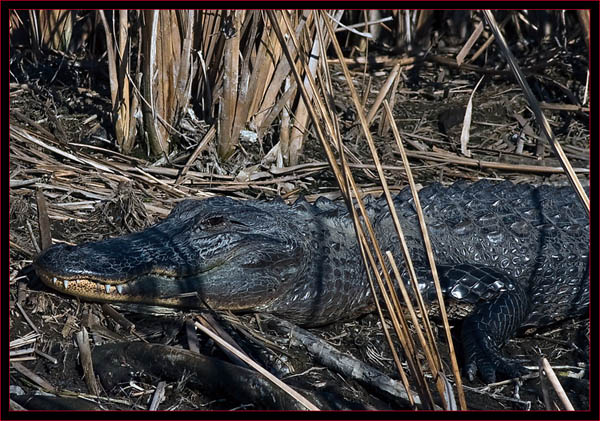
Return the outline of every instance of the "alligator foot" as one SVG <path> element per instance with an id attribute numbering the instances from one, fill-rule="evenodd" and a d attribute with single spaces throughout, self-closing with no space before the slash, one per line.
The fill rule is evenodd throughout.
<path id="1" fill-rule="evenodd" d="M 519 362 L 502 356 L 500 352 L 501 347 L 516 331 L 526 316 L 527 304 L 526 295 L 518 287 L 512 290 L 505 291 L 492 301 L 479 306 L 476 312 L 463 321 L 462 340 L 466 363 L 465 371 L 469 379 L 473 380 L 478 371 L 483 382 L 492 383 L 496 381 L 496 375 L 500 374 L 509 378 L 518 377 L 528 372 Z"/>
<path id="2" fill-rule="evenodd" d="M 520 361 L 512 359 L 502 356 L 493 340 L 487 335 L 480 331 L 476 333 L 470 329 L 471 333 L 470 337 L 463 337 L 463 345 L 465 353 L 465 366 L 464 371 L 470 381 L 474 380 L 477 373 L 485 383 L 495 383 L 497 374 L 499 374 L 507 378 L 514 378 L 522 376 L 528 372 L 522 365 Z"/>

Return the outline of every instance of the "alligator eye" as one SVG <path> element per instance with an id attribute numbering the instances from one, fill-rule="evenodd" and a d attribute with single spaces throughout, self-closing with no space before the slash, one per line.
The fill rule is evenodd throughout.
<path id="1" fill-rule="evenodd" d="M 205 228 L 209 228 L 221 225 L 225 223 L 225 218 L 221 216 L 217 216 L 215 217 L 211 217 L 206 219 L 201 222 L 201 225 Z"/>

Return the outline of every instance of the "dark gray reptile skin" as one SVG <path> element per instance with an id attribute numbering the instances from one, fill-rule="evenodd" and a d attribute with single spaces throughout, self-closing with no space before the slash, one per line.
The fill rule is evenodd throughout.
<path id="1" fill-rule="evenodd" d="M 196 306 L 206 303 L 216 309 L 271 312 L 300 324 L 318 325 L 355 317 L 373 309 L 372 298 L 355 237 L 355 230 L 344 206 L 322 198 L 312 205 L 301 199 L 290 207 L 282 202 L 242 201 L 219 197 L 200 201 L 186 200 L 179 204 L 167 219 L 140 233 L 74 247 L 62 245 L 53 246 L 35 261 L 37 271 L 47 284 L 62 290 L 60 280 L 84 278 L 114 284 L 125 281 L 124 290 L 154 304 L 157 298 L 176 297 L 192 292 L 178 304 Z M 419 192 L 446 297 L 451 302 L 475 307 L 463 324 L 463 344 L 467 358 L 467 371 L 472 376 L 478 367 L 484 380 L 493 381 L 496 370 L 510 376 L 520 372 L 520 366 L 501 357 L 498 350 L 520 327 L 540 326 L 585 313 L 589 303 L 589 223 L 585 213 L 570 187 L 533 186 L 481 181 L 473 184 L 458 182 L 447 188 L 435 183 Z M 434 293 L 410 192 L 406 188 L 394 200 L 425 297 L 432 297 Z M 402 268 L 403 264 L 391 218 L 383 199 L 368 199 L 367 207 L 383 250 L 392 250 Z M 116 292 L 111 296 L 87 296 L 92 299 L 112 300 Z"/>

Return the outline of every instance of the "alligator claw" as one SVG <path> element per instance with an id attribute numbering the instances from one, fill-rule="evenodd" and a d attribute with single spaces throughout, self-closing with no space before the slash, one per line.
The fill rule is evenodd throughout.
<path id="1" fill-rule="evenodd" d="M 482 381 L 488 384 L 495 383 L 498 374 L 505 378 L 516 378 L 528 373 L 527 369 L 523 367 L 520 361 L 515 360 L 503 357 L 496 353 L 489 355 L 482 349 L 481 349 L 466 355 L 466 362 L 464 372 L 469 380 L 473 382 L 478 372 Z"/>
<path id="2" fill-rule="evenodd" d="M 500 349 L 504 344 L 516 331 L 526 316 L 527 312 L 527 296 L 516 283 L 513 289 L 502 292 L 497 298 L 479 306 L 475 313 L 464 320 L 462 330 L 462 340 L 466 364 L 465 371 L 468 378 L 472 381 L 477 373 L 485 383 L 495 383 L 497 373 L 510 378 L 519 377 L 527 372 L 518 361 L 509 359 L 501 355 Z"/>

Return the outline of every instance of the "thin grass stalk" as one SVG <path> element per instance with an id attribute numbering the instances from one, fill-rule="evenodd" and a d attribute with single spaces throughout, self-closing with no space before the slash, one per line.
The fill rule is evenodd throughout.
<path id="1" fill-rule="evenodd" d="M 345 157 L 342 144 L 341 136 L 337 136 L 337 141 L 339 145 L 340 159 L 344 175 L 345 191 L 349 192 L 348 196 L 344 198 L 351 213 L 363 261 L 365 265 L 367 276 L 380 321 L 397 369 L 401 377 L 404 386 L 406 390 L 410 390 L 409 382 L 400 360 L 383 314 L 376 287 L 371 274 L 372 272 L 375 276 L 385 304 L 388 309 L 390 308 L 390 302 L 376 267 L 375 262 L 368 245 L 356 210 L 352 203 L 351 191 L 354 192 L 356 198 L 360 201 L 360 196 L 352 189 L 350 185 L 353 181 L 352 175 Z M 421 402 L 427 408 L 431 408 L 434 406 L 432 397 L 426 384 L 417 378 L 417 386 L 419 395 Z M 396 328 L 397 335 L 402 342 L 405 339 Z M 409 364 L 409 369 L 414 370 L 414 365 L 411 357 Z M 411 394 L 409 394 L 409 400 L 413 407 L 415 403 Z"/>
<path id="2" fill-rule="evenodd" d="M 451 363 L 458 393 L 460 406 L 462 410 L 466 410 L 467 406 L 462 385 L 462 380 L 455 353 L 446 310 L 432 249 L 419 198 L 410 167 L 396 124 L 392 117 L 392 113 L 386 100 L 384 105 L 388 114 L 396 142 L 402 157 L 414 202 L 417 213 L 425 247 L 436 291 L 440 312 L 445 329 L 446 339 L 449 349 Z M 413 282 L 415 294 L 421 302 L 420 304 L 424 309 L 424 304 L 415 282 Z M 411 274 L 411 279 L 416 280 L 416 275 L 413 279 Z M 426 312 L 424 310 L 423 315 L 425 316 Z"/>
<path id="3" fill-rule="evenodd" d="M 329 134 L 337 140 L 347 191 L 353 192 L 361 209 L 362 216 L 370 236 L 373 247 L 377 254 L 383 271 L 387 287 L 387 292 L 382 281 L 357 214 L 350 197 L 346 198 L 348 208 L 351 209 L 357 235 L 361 249 L 361 254 L 367 268 L 371 268 L 376 278 L 386 305 L 390 311 L 394 328 L 406 352 L 409 366 L 411 371 L 416 378 L 421 395 L 429 398 L 423 401 L 433 407 L 432 397 L 422 374 L 422 370 L 416 357 L 415 348 L 404 315 L 400 310 L 399 301 L 385 267 L 380 248 L 375 237 L 363 204 L 345 158 L 345 149 L 341 141 L 341 137 L 335 117 L 333 123 L 335 131 Z M 395 361 L 403 380 L 407 382 L 406 376 L 397 356 L 394 345 L 389 336 L 377 297 L 378 294 L 369 271 L 367 270 L 369 281 L 386 334 Z M 330 98 L 327 92 L 332 93 L 331 80 L 327 67 L 323 72 L 326 77 L 318 79 L 326 98 Z M 317 36 L 322 37 L 318 26 L 317 27 Z M 332 111 L 331 105 L 327 110 Z M 390 309 L 396 308 L 395 312 Z M 352 187 L 348 187 L 348 182 Z M 325 86 L 328 82 L 329 86 Z"/>
<path id="4" fill-rule="evenodd" d="M 427 387 L 422 376 L 423 375 L 419 376 L 419 368 L 414 365 L 415 358 L 411 358 L 409 361 L 409 365 L 411 366 L 411 370 L 415 375 L 417 380 L 420 376 L 421 380 L 418 380 L 425 397 L 429 395 Z M 329 146 L 322 135 L 321 128 L 318 120 L 313 116 L 313 121 L 318 135 L 329 157 L 331 153 Z M 283 41 L 283 37 L 275 19 L 274 15 L 270 10 L 268 13 L 271 20 L 276 31 L 281 44 L 284 45 Z M 403 329 L 400 326 L 400 324 L 396 318 L 393 316 L 393 323 L 398 334 L 400 338 L 405 338 L 402 334 Z M 384 297 L 388 297 L 387 296 L 386 290 L 380 278 L 377 270 L 375 270 L 374 273 L 378 279 L 379 284 L 382 289 L 382 294 L 385 294 Z M 299 83 L 302 83 L 294 63 L 294 65 L 292 65 L 292 69 L 296 78 Z M 323 105 L 318 95 L 315 95 L 315 100 L 320 108 L 323 109 Z M 332 160 L 334 162 L 330 162 L 335 174 L 338 168 L 336 163 Z M 291 63 L 291 58 L 289 54 L 289 50 L 286 48 L 284 48 L 284 52 L 290 61 Z M 314 83 L 309 77 L 308 81 L 312 88 L 315 93 Z M 304 96 L 306 94 L 304 85 L 300 84 L 301 91 Z M 342 191 L 346 190 L 345 185 L 339 182 L 340 188 Z M 314 115 L 315 111 L 310 106 L 308 109 L 310 113 Z M 364 247 L 364 248 L 370 256 L 370 251 L 368 247 Z M 366 211 L 363 204 L 362 211 L 366 216 Z M 361 228 L 357 228 L 359 231 L 359 238 L 361 238 Z M 290 26 L 288 26 L 288 33 L 291 33 Z M 326 120 L 326 115 L 327 114 L 323 113 L 324 120 Z M 380 250 L 380 261 L 383 261 Z M 374 258 L 371 255 L 371 260 L 374 264 Z M 391 306 L 391 302 L 387 299 L 389 305 Z M 293 35 L 292 36 L 292 40 L 295 42 Z M 287 21 L 284 16 L 286 23 L 287 26 Z M 364 234 L 362 234 L 362 238 L 364 238 Z M 360 198 L 358 198 L 360 204 Z M 406 346 L 408 350 L 408 345 L 406 345 Z M 356 186 L 353 187 L 356 189 Z M 368 225 L 368 218 L 367 223 Z M 372 227 L 371 230 L 372 233 Z"/>
<path id="5" fill-rule="evenodd" d="M 243 361 L 289 395 L 304 406 L 309 410 L 316 411 L 320 409 L 299 393 L 273 375 L 251 359 L 246 355 L 242 353 L 218 335 L 198 322 L 194 322 L 194 326 L 210 337 L 212 339 L 219 345 L 225 348 L 230 352 Z"/>
<path id="6" fill-rule="evenodd" d="M 477 40 L 483 32 L 483 26 L 484 28 L 483 22 L 479 22 L 473 31 L 468 39 L 459 52 L 456 57 L 456 61 L 459 66 L 463 63 L 465 58 Z"/>
<path id="7" fill-rule="evenodd" d="M 417 279 L 405 239 L 403 235 L 391 196 L 374 144 L 369 136 L 367 139 L 383 189 L 401 245 L 405 261 L 409 269 L 412 278 Z M 378 257 L 386 282 L 392 301 L 393 306 L 388 308 L 392 317 L 397 317 L 400 321 L 402 328 L 408 333 L 408 328 L 394 287 L 388 274 L 382 254 L 374 234 L 369 227 L 370 224 L 367 219 L 365 222 L 370 234 L 372 243 Z M 445 385 L 439 375 L 439 371 L 441 366 L 441 362 L 434 360 L 430 360 L 431 366 L 441 399 L 445 399 L 446 394 Z M 414 345 L 411 338 L 403 342 L 407 357 L 415 354 Z M 419 369 L 418 375 L 422 376 L 420 366 L 416 365 Z M 396 278 L 398 284 L 402 283 L 402 279 Z M 412 306 L 409 300 L 406 305 L 411 308 Z M 427 313 L 424 308 L 422 313 Z M 439 356 L 436 349 L 435 355 Z M 364 214 L 363 218 L 368 218 Z M 353 98 L 356 100 L 357 96 Z"/>
<path id="8" fill-rule="evenodd" d="M 480 48 L 467 60 L 466 61 L 467 64 L 473 63 L 493 42 L 495 39 L 495 37 L 492 33 L 486 40 Z M 502 29 L 511 18 L 512 14 L 510 12 L 509 15 L 508 13 L 500 24 L 500 28 Z"/>
<path id="9" fill-rule="evenodd" d="M 434 340 L 433 335 L 429 334 L 425 337 L 412 303 L 410 297 L 402 279 L 394 258 L 391 252 L 388 250 L 386 254 L 391 267 L 394 273 L 397 283 L 410 316 L 415 330 L 424 352 L 429 363 L 432 368 L 434 378 L 437 378 L 438 373 L 441 369 L 441 360 Z M 426 313 L 425 309 L 420 309 L 422 315 Z M 426 333 L 431 333 L 426 329 L 425 329 Z"/>
<path id="10" fill-rule="evenodd" d="M 528 84 L 525 77 L 511 51 L 496 21 L 492 11 L 488 10 L 483 10 L 482 12 L 487 22 L 490 26 L 500 48 L 503 52 L 513 73 L 523 92 L 525 97 L 533 112 L 537 122 L 546 139 L 551 146 L 561 165 L 564 169 L 570 182 L 577 194 L 584 207 L 588 216 L 590 216 L 590 203 L 589 199 L 577 177 L 568 159 L 559 143 L 553 134 L 552 130 L 544 114 L 539 105 L 539 103 Z"/>
<path id="11" fill-rule="evenodd" d="M 414 349 L 402 312 L 394 311 L 394 304 L 389 295 L 382 279 L 372 252 L 356 210 L 354 206 L 350 204 L 349 208 L 353 217 L 354 225 L 357 232 L 357 238 L 361 246 L 361 250 L 364 250 L 367 258 L 364 262 L 368 272 L 371 271 L 375 276 L 379 290 L 376 290 L 373 285 L 372 293 L 374 297 L 380 292 L 388 309 L 394 330 L 402 345 L 405 351 L 406 360 L 410 371 L 417 384 L 417 390 L 424 404 L 433 408 L 433 398 L 426 382 L 425 381 L 422 370 L 415 354 Z M 358 193 L 358 189 L 350 171 L 344 173 L 349 184 L 349 192 L 353 192 L 361 213 L 362 221 L 367 229 L 371 242 L 373 248 L 381 265 L 383 274 L 386 279 L 386 284 L 390 284 L 389 276 L 386 271 L 380 247 L 375 236 L 363 202 Z M 395 360 L 398 371 L 402 372 L 403 370 L 398 360 Z M 390 345 L 393 353 L 396 352 L 392 342 Z M 347 201 L 351 203 L 352 196 L 348 196 Z M 380 323 L 385 324 L 385 318 L 382 318 Z M 343 166 L 348 169 L 347 163 Z"/>
<path id="12" fill-rule="evenodd" d="M 324 120 L 328 133 L 333 133 L 335 132 L 333 120 L 330 115 L 330 109 L 326 107 L 319 95 L 314 93 L 320 92 L 316 88 L 315 80 L 313 79 L 306 63 L 303 59 L 302 55 L 299 55 L 300 64 L 304 70 L 305 79 L 304 80 L 308 85 L 313 93 L 313 99 L 320 111 L 320 115 Z M 297 51 L 299 42 L 293 34 L 292 26 L 286 14 L 282 12 L 283 19 L 291 40 Z M 313 114 L 317 115 L 311 102 L 307 102 L 307 109 L 311 115 L 311 120 Z M 354 162 L 360 162 L 352 152 L 347 149 L 345 149 L 346 154 L 352 158 Z M 338 147 L 338 143 L 331 141 L 332 146 L 337 149 Z M 326 145 L 326 154 L 328 149 L 330 150 L 330 146 Z M 316 28 L 318 33 L 320 27 L 317 24 Z M 306 87 L 306 84 L 302 83 L 302 85 Z M 323 42 L 322 45 L 327 44 Z M 333 167 L 335 174 L 335 167 Z M 333 139 L 332 136 L 329 140 Z"/>
<path id="13" fill-rule="evenodd" d="M 336 53 L 341 62 L 341 66 L 347 81 L 350 92 L 356 107 L 359 118 L 372 155 L 377 167 L 378 160 L 377 155 L 366 118 L 364 114 L 358 105 L 359 101 L 358 96 L 347 67 L 341 60 L 343 56 L 340 47 L 335 38 L 333 38 L 332 44 Z M 393 202 L 391 199 L 385 178 L 380 166 L 378 166 L 378 172 L 385 193 L 387 190 L 386 199 L 393 214 L 394 212 Z M 333 29 L 329 21 L 325 20 L 325 24 L 331 36 L 333 36 Z M 461 407 L 466 408 L 464 397 L 459 394 L 459 399 L 461 402 Z M 382 263 L 382 267 L 385 267 L 384 259 L 380 255 L 380 262 Z M 440 397 L 444 398 L 443 390 L 440 390 Z M 434 268 L 434 279 L 438 275 Z M 442 307 L 444 303 L 440 303 L 440 307 Z M 437 281 L 437 286 L 439 286 L 439 281 Z M 445 313 L 445 309 L 441 311 Z M 397 230 L 399 226 L 397 223 Z M 369 225 L 367 222 L 367 228 Z"/>
<path id="14" fill-rule="evenodd" d="M 385 97 L 389 91 L 393 84 L 394 80 L 396 80 L 398 74 L 400 70 L 400 64 L 396 64 L 392 69 L 389 74 L 381 88 L 366 118 L 367 120 L 367 124 L 370 126 Z"/>
<path id="15" fill-rule="evenodd" d="M 346 159 L 345 159 L 341 136 L 337 136 L 337 141 L 339 145 L 338 149 L 340 152 L 340 160 L 344 177 L 344 188 L 340 190 L 349 192 L 348 196 L 344 198 L 346 202 L 348 209 L 350 209 L 358 241 L 362 259 L 367 269 L 366 272 L 373 298 L 381 324 L 395 363 L 404 387 L 406 391 L 410 390 L 409 382 L 398 355 L 384 317 L 379 299 L 371 273 L 368 269 L 367 262 L 374 261 L 367 243 L 359 239 L 364 239 L 364 234 L 361 235 L 362 228 L 356 210 L 352 204 L 351 189 L 349 183 L 352 176 Z M 420 389 L 423 393 L 418 393 L 422 403 L 428 406 L 433 406 L 433 402 L 427 390 Z M 410 403 L 414 408 L 415 402 L 412 393 L 407 393 Z M 381 289 L 381 281 L 376 270 L 372 272 L 377 276 Z M 385 292 L 383 289 L 383 297 L 387 304 Z M 427 396 L 428 400 L 423 400 L 422 396 Z M 421 387 L 420 382 L 417 387 Z"/>
<path id="16" fill-rule="evenodd" d="M 333 157 L 331 149 L 322 132 L 319 120 L 316 117 L 315 111 L 312 107 L 308 107 L 317 135 L 323 145 L 336 178 L 343 194 L 347 191 L 347 185 L 339 172 L 339 168 Z M 290 52 L 285 43 L 283 35 L 273 12 L 268 10 L 268 15 L 276 32 L 281 45 L 284 46 L 284 52 L 290 63 L 293 72 L 301 92 L 305 100 L 308 104 L 308 96 L 305 87 L 293 61 Z M 424 380 L 418 381 L 424 397 L 429 396 L 428 389 Z M 288 33 L 293 41 L 296 42 L 295 38 L 284 13 L 284 23 L 288 26 Z M 315 99 L 321 109 L 323 109 L 323 105 L 318 95 L 315 95 Z M 381 288 L 383 286 L 378 271 L 375 270 L 374 273 L 378 279 Z M 307 78 L 313 92 L 316 92 L 313 81 L 309 78 Z M 414 373 L 418 372 L 417 368 L 412 365 L 412 358 L 409 363 Z M 401 331 L 398 323 L 396 320 L 395 325 L 397 332 Z M 368 247 L 361 247 L 370 255 Z M 361 227 L 357 224 L 360 239 Z M 401 371 L 401 366 L 398 359 L 397 363 Z M 382 288 L 382 293 L 385 294 L 385 288 Z M 327 114 L 323 113 L 324 121 Z M 374 262 L 372 255 L 370 260 Z M 425 398 L 424 402 L 429 402 Z M 382 320 L 384 324 L 386 320 Z M 350 197 L 346 194 L 345 197 Z M 363 212 L 365 212 L 363 205 Z M 352 206 L 348 206 L 352 209 Z"/>
<path id="17" fill-rule="evenodd" d="M 382 119 L 381 117 L 380 122 L 378 129 L 378 135 L 383 136 L 390 131 L 390 119 L 388 113 L 383 113 Z M 396 94 L 399 84 L 402 79 L 401 76 L 402 72 L 398 72 L 393 84 L 390 95 L 389 100 L 389 105 L 392 110 L 395 104 Z"/>
<path id="18" fill-rule="evenodd" d="M 305 101 L 308 102 L 309 96 L 306 88 L 300 75 L 289 49 L 286 44 L 281 28 L 274 12 L 268 9 L 267 14 L 272 24 L 284 53 L 291 67 L 291 69 L 301 94 Z M 323 145 L 326 153 L 327 158 L 342 193 L 346 194 L 344 179 L 329 144 L 326 139 L 314 109 L 310 106 L 308 110 L 311 115 L 311 119 L 313 122 L 317 136 Z M 296 42 L 293 32 L 288 31 L 289 38 Z M 282 12 L 285 24 L 289 27 L 285 12 Z M 317 98 L 320 107 L 322 105 Z M 311 86 L 314 92 L 314 85 Z"/>

